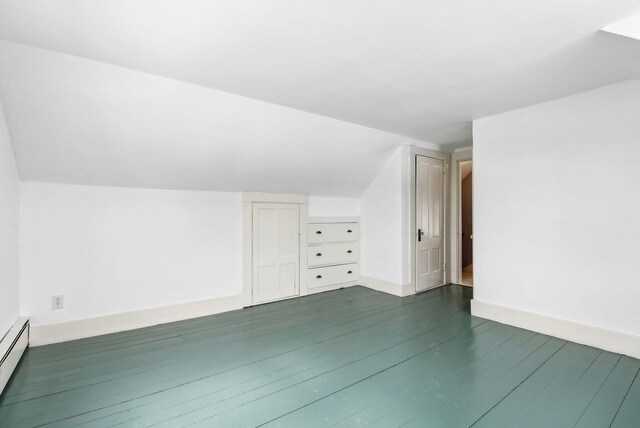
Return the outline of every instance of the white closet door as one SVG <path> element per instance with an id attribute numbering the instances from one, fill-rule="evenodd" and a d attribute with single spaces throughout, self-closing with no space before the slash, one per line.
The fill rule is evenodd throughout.
<path id="1" fill-rule="evenodd" d="M 444 160 L 416 156 L 416 217 L 418 234 L 417 239 L 417 259 L 416 263 L 417 271 L 416 291 L 421 291 L 444 284 L 444 172 Z"/>
<path id="2" fill-rule="evenodd" d="M 297 295 L 299 294 L 300 230 L 299 219 L 299 205 L 295 204 L 273 203 L 253 203 L 253 304 L 267 302 Z"/>

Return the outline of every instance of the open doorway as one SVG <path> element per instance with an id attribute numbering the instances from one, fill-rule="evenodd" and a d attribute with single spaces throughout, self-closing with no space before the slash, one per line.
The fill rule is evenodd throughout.
<path id="1" fill-rule="evenodd" d="M 459 265 L 460 271 L 459 273 L 460 283 L 467 286 L 473 286 L 473 212 L 472 210 L 473 202 L 473 161 L 463 161 L 459 163 L 460 215 L 460 261 Z"/>

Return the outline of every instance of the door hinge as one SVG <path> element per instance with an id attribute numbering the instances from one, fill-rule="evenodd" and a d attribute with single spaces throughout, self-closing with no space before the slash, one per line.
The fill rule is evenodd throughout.
<path id="1" fill-rule="evenodd" d="M 446 263 L 443 263 L 442 268 L 443 271 L 446 271 Z"/>
<path id="2" fill-rule="evenodd" d="M 443 174 L 446 174 L 447 172 L 447 165 L 444 165 L 443 168 Z"/>

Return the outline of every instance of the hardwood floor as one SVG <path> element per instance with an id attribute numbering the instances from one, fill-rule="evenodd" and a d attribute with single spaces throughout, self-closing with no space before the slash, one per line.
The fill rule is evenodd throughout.
<path id="1" fill-rule="evenodd" d="M 461 279 L 460 284 L 463 285 L 469 286 L 473 286 L 473 273 L 471 272 L 464 272 L 464 270 L 461 274 Z"/>
<path id="2" fill-rule="evenodd" d="M 472 288 L 449 286 L 402 299 L 360 287 L 355 287 L 202 318 L 109 335 L 29 349 L 0 400 L 0 427 L 144 426 L 183 427 L 279 426 L 284 427 L 328 426 L 510 427 L 514 426 L 569 427 L 635 427 L 640 425 L 640 361 L 471 316 L 468 311 Z"/>

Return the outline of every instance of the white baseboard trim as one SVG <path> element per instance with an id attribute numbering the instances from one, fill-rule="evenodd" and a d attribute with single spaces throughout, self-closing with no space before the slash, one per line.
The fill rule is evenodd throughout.
<path id="1" fill-rule="evenodd" d="M 382 280 L 360 275 L 360 285 L 374 290 L 383 292 L 397 296 L 403 297 L 415 294 L 410 283 L 406 284 L 399 284 L 388 281 Z"/>
<path id="2" fill-rule="evenodd" d="M 243 295 L 238 295 L 184 303 L 173 305 L 76 320 L 52 324 L 32 325 L 30 331 L 30 346 L 37 346 L 96 336 L 141 328 L 172 322 L 211 315 L 243 308 Z"/>
<path id="3" fill-rule="evenodd" d="M 626 355 L 636 358 L 640 358 L 640 336 L 625 333 L 542 314 L 480 301 L 473 299 L 471 303 L 471 311 L 472 315 L 548 335 L 612 352 Z"/>

